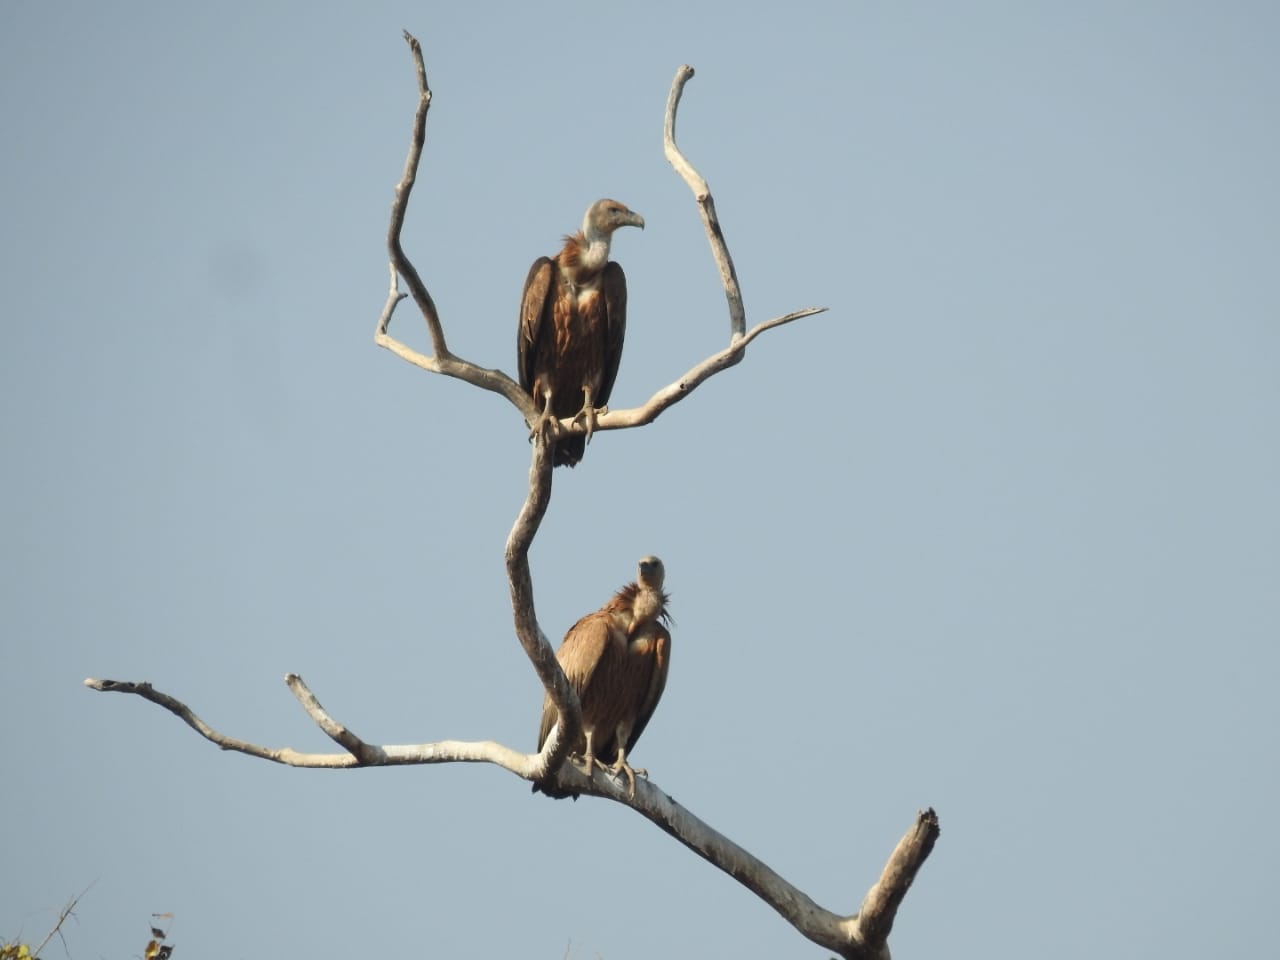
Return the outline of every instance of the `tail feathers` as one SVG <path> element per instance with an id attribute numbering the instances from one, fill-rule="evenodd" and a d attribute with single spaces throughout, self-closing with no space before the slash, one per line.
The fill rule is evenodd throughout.
<path id="1" fill-rule="evenodd" d="M 536 793 L 542 793 L 553 799 L 559 799 L 572 798 L 575 802 L 580 795 L 578 792 L 564 790 L 557 787 L 550 781 L 533 783 L 531 792 Z"/>
<path id="2" fill-rule="evenodd" d="M 573 434 L 562 438 L 557 441 L 554 453 L 553 465 L 574 467 L 582 460 L 586 447 L 586 436 L 581 434 Z"/>

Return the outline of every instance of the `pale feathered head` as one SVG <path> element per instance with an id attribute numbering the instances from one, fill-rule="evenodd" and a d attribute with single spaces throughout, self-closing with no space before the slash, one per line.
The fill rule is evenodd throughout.
<path id="1" fill-rule="evenodd" d="M 624 226 L 635 226 L 643 229 L 645 225 L 643 217 L 618 201 L 609 199 L 601 199 L 591 205 L 584 216 L 583 233 L 587 236 L 609 236 L 618 228 Z"/>

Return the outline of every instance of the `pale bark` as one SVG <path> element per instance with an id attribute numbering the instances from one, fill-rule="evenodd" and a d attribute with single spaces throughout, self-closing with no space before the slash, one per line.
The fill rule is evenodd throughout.
<path id="1" fill-rule="evenodd" d="M 576 765 L 565 762 L 581 727 L 580 706 L 536 617 L 528 554 L 551 497 L 552 469 L 547 438 L 540 432 L 533 437 L 528 494 L 507 541 L 506 558 L 515 632 L 541 683 L 560 712 L 561 721 L 539 754 L 528 754 L 491 741 L 444 741 L 410 745 L 370 745 L 330 715 L 297 674 L 286 675 L 286 684 L 319 728 L 343 749 L 339 754 L 303 753 L 288 747 L 265 747 L 220 733 L 201 720 L 186 704 L 146 683 L 88 679 L 85 684 L 98 691 L 132 693 L 167 709 L 220 748 L 296 767 L 340 768 L 458 762 L 491 762 L 528 781 L 553 780 L 563 790 L 607 799 L 629 806 L 756 894 L 810 940 L 847 958 L 888 958 L 887 940 L 898 907 L 940 833 L 933 810 L 919 813 L 855 915 L 844 915 L 824 909 L 768 866 L 686 810 L 652 782 L 640 780 L 632 797 L 625 782 L 600 769 L 589 780 Z M 484 368 L 451 354 L 433 299 L 401 246 L 401 234 L 424 145 L 431 96 L 420 44 L 406 33 L 417 71 L 419 95 L 409 150 L 392 206 L 388 238 L 391 285 L 375 331 L 375 342 L 424 370 L 456 378 L 506 397 L 530 425 L 538 414 L 529 395 L 502 370 Z M 693 191 L 728 301 L 730 332 L 728 347 L 692 366 L 682 378 L 658 390 L 641 407 L 610 411 L 599 418 L 597 429 L 621 429 L 647 424 L 715 374 L 741 361 L 749 343 L 764 331 L 825 310 L 814 306 L 761 322 L 748 330 L 738 281 L 707 183 L 675 145 L 675 120 L 680 97 L 694 70 L 682 65 L 674 79 L 666 109 L 663 143 L 667 158 Z M 429 356 L 409 348 L 387 333 L 397 304 L 412 296 L 426 323 L 434 354 Z M 556 426 L 558 433 L 584 429 L 566 419 Z M 402 279 L 409 293 L 398 289 Z"/>

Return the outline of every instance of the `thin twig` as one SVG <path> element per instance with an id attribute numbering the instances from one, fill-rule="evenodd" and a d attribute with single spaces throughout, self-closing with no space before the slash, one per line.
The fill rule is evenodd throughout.
<path id="1" fill-rule="evenodd" d="M 72 916 L 75 908 L 79 901 L 97 881 L 95 880 L 78 895 L 72 898 L 60 912 L 56 923 L 41 942 L 30 955 L 34 958 L 38 958 L 41 952 L 55 934 L 61 936 L 61 928 L 68 917 Z M 64 948 L 66 943 L 63 937 Z"/>

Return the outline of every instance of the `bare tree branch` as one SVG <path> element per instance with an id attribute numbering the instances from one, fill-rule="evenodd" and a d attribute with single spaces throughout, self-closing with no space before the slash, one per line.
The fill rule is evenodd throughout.
<path id="1" fill-rule="evenodd" d="M 536 619 L 531 571 L 528 560 L 528 552 L 550 501 L 553 467 L 551 449 L 544 434 L 538 431 L 532 439 L 533 451 L 528 495 L 508 539 L 505 555 L 516 633 L 540 680 L 560 714 L 560 722 L 537 758 L 532 778 L 537 781 L 556 774 L 560 770 L 581 730 L 581 708 L 577 695 L 568 682 L 551 646 Z"/>
<path id="2" fill-rule="evenodd" d="M 505 397 L 519 410 L 527 425 L 534 423 L 540 412 L 520 385 L 501 370 L 484 368 L 450 353 L 434 302 L 402 246 L 401 235 L 411 191 L 416 181 L 425 139 L 426 116 L 432 100 L 420 43 L 406 32 L 417 72 L 419 94 L 410 146 L 401 179 L 396 187 L 387 239 L 391 265 L 390 289 L 374 335 L 375 343 L 423 370 L 456 378 Z M 735 270 L 716 215 L 713 200 L 705 180 L 677 149 L 674 138 L 676 115 L 683 88 L 695 71 L 683 65 L 676 75 L 667 104 L 664 127 L 664 148 L 668 159 L 694 191 L 730 305 L 731 346 L 694 366 L 684 377 L 659 390 L 640 408 L 611 410 L 598 419 L 597 430 L 614 430 L 647 425 L 710 377 L 742 361 L 748 342 L 769 329 L 825 311 L 826 307 L 809 307 L 763 322 L 745 334 L 745 314 Z M 434 356 L 425 355 L 396 340 L 387 330 L 398 302 L 411 295 L 423 314 L 431 337 Z M 571 419 L 558 420 L 558 433 L 585 433 L 585 423 Z M 410 294 L 399 291 L 398 278 L 403 277 Z"/>
<path id="3" fill-rule="evenodd" d="M 730 318 L 731 341 L 743 337 L 745 329 L 745 310 L 735 269 L 724 239 L 708 184 L 677 147 L 675 139 L 675 127 L 677 111 L 685 85 L 696 73 L 690 65 L 682 65 L 677 71 L 669 94 L 664 121 L 664 152 L 668 160 L 694 193 L 704 225 L 721 277 L 728 303 Z"/>
<path id="4" fill-rule="evenodd" d="M 415 113 L 410 145 L 401 178 L 395 189 L 387 238 L 391 267 L 390 291 L 375 332 L 374 342 L 424 370 L 456 378 L 504 396 L 518 409 L 530 424 L 537 414 L 531 397 L 514 381 L 500 370 L 488 370 L 456 357 L 448 350 L 442 325 L 433 300 L 416 269 L 403 250 L 401 237 L 411 191 L 415 183 L 425 141 L 426 119 L 432 98 L 419 41 L 405 30 L 404 35 L 411 49 L 417 73 L 419 98 Z M 398 290 L 398 277 L 403 277 L 426 322 L 431 339 L 434 356 L 428 357 L 396 341 L 387 332 L 396 306 L 406 295 Z"/>
<path id="5" fill-rule="evenodd" d="M 427 79 L 424 61 L 419 41 L 405 30 L 403 34 L 413 53 L 418 79 L 419 101 L 415 114 L 410 146 L 401 179 L 396 187 L 388 233 L 388 245 L 392 263 L 400 275 L 404 276 L 412 294 L 424 317 L 431 337 L 434 353 L 439 360 L 446 361 L 452 357 L 447 347 L 441 323 L 434 302 L 416 270 L 403 250 L 401 236 L 409 198 L 415 184 L 422 152 L 425 144 L 426 120 L 432 97 Z"/>
<path id="6" fill-rule="evenodd" d="M 660 389 L 642 407 L 620 410 L 611 410 L 598 418 L 596 431 L 647 425 L 666 409 L 689 395 L 697 386 L 710 377 L 740 362 L 747 346 L 756 336 L 772 328 L 825 311 L 826 307 L 809 307 L 757 324 L 750 332 L 734 341 L 729 346 L 698 364 L 678 380 Z M 575 428 L 581 429 L 581 424 L 574 424 Z"/>
<path id="7" fill-rule="evenodd" d="M 470 742 L 449 740 L 423 744 L 378 746 L 366 743 L 344 726 L 330 719 L 299 675 L 289 673 L 284 680 L 323 731 L 349 751 L 341 754 L 304 753 L 289 747 L 271 748 L 241 740 L 222 733 L 210 726 L 183 702 L 154 688 L 149 682 L 139 682 L 87 679 L 83 683 L 93 690 L 134 694 L 166 709 L 220 748 L 294 767 L 340 769 L 373 766 L 388 766 L 459 762 L 490 762 L 528 779 L 535 770 L 536 755 L 528 755 L 491 741 Z"/>
<path id="8" fill-rule="evenodd" d="M 581 706 L 537 620 L 528 552 L 551 500 L 552 464 L 550 441 L 540 430 L 532 437 L 528 495 L 514 523 L 505 551 L 515 632 L 542 685 L 559 711 L 560 721 L 539 754 L 527 754 L 491 741 L 445 741 L 412 745 L 369 744 L 326 711 L 298 674 L 286 675 L 286 683 L 315 724 L 344 751 L 332 754 L 304 753 L 288 747 L 270 748 L 231 737 L 210 727 L 184 703 L 146 683 L 89 679 L 84 684 L 98 691 L 132 693 L 165 708 L 217 747 L 292 766 L 338 768 L 455 762 L 489 762 L 536 783 L 552 783 L 568 792 L 603 797 L 631 807 L 760 897 L 806 937 L 848 959 L 888 960 L 887 939 L 901 902 L 940 833 L 934 811 L 921 812 L 864 899 L 859 914 L 844 916 L 824 909 L 758 859 L 683 808 L 655 784 L 642 780 L 632 795 L 626 783 L 600 767 L 590 779 L 567 758 L 582 728 Z M 531 424 L 539 415 L 530 396 L 503 371 L 482 368 L 449 352 L 442 324 L 428 290 L 402 248 L 401 233 L 425 142 L 426 117 L 431 99 L 420 43 L 406 32 L 416 66 L 419 95 L 409 150 L 392 206 L 388 237 L 390 283 L 374 342 L 424 370 L 457 378 L 506 397 Z M 622 429 L 648 424 L 710 377 L 741 361 L 748 344 L 765 331 L 826 310 L 813 306 L 759 323 L 747 332 L 741 291 L 706 182 L 674 143 L 676 112 L 685 85 L 695 72 L 684 65 L 677 72 L 667 104 L 664 132 L 665 155 L 694 192 L 729 303 L 730 345 L 691 368 L 683 377 L 659 390 L 640 408 L 609 411 L 598 418 L 597 429 Z M 397 305 L 411 295 L 426 321 L 434 356 L 423 355 L 392 338 L 387 331 Z M 582 431 L 582 424 L 563 419 L 557 432 Z M 402 277 L 409 292 L 398 289 Z"/>
<path id="9" fill-rule="evenodd" d="M 868 943 L 885 943 L 891 931 L 897 910 L 920 869 L 932 850 L 940 834 L 939 822 L 935 811 L 931 808 L 917 814 L 916 822 L 895 848 L 879 880 L 870 890 L 864 899 L 858 914 L 858 939 Z"/>
<path id="10" fill-rule="evenodd" d="M 653 782 L 638 780 L 634 797 L 630 796 L 626 781 L 599 767 L 591 780 L 576 765 L 563 763 L 578 733 L 568 731 L 571 721 L 581 724 L 577 699 L 556 665 L 555 669 L 564 688 L 557 701 L 567 732 L 551 738 L 542 754 L 528 755 L 491 741 L 448 741 L 411 745 L 370 745 L 328 714 L 298 675 L 286 674 L 285 681 L 316 724 L 348 752 L 337 754 L 303 753 L 288 747 L 267 748 L 222 734 L 205 723 L 187 705 L 145 683 L 87 679 L 84 684 L 99 691 L 131 693 L 164 707 L 219 747 L 290 766 L 331 769 L 459 762 L 489 762 L 535 783 L 558 773 L 557 785 L 572 792 L 604 798 L 631 807 L 700 856 L 748 888 L 810 940 L 845 957 L 862 960 L 887 956 L 886 942 L 897 909 L 940 833 L 937 818 L 932 809 L 922 813 L 892 854 L 879 880 L 869 891 L 858 914 L 844 917 L 822 907 L 760 860 L 684 808 Z M 532 530 L 525 524 L 547 506 L 545 500 L 523 511 L 510 543 L 527 549 Z M 523 628 L 535 630 L 536 649 L 551 651 L 532 616 L 532 593 L 526 606 L 522 589 L 517 615 Z M 509 543 L 508 558 L 510 564 L 528 576 L 527 557 L 514 557 Z M 535 457 L 534 471 L 544 467 L 549 475 L 550 459 L 543 451 Z M 556 680 L 543 682 L 554 689 Z M 538 654 L 529 656 L 538 665 Z"/>

